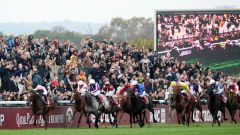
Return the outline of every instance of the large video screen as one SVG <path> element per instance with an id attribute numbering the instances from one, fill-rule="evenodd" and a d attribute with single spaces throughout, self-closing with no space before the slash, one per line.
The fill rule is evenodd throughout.
<path id="1" fill-rule="evenodd" d="M 217 61 L 223 57 L 234 60 L 240 59 L 240 10 L 213 10 L 211 11 L 156 11 L 155 34 L 155 49 L 159 54 L 166 55 L 177 57 L 180 59 L 201 59 L 205 59 L 206 62 L 210 58 Z"/>

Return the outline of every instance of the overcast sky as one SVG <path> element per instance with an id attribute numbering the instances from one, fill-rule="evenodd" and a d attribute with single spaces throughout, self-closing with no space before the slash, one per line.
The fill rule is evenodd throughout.
<path id="1" fill-rule="evenodd" d="M 106 23 L 110 21 L 112 17 L 120 17 L 129 18 L 135 16 L 153 17 L 155 9 L 161 10 L 166 9 L 211 9 L 216 8 L 229 7 L 240 8 L 240 0 L 0 0 L 0 23 L 7 22 L 45 22 L 62 21 L 67 20 L 79 22 L 95 22 Z"/>

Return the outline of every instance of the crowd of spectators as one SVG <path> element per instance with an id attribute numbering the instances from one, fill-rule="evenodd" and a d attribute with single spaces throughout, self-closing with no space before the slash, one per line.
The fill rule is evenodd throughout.
<path id="1" fill-rule="evenodd" d="M 210 46 L 213 43 L 224 42 L 230 40 L 240 39 L 240 14 L 196 14 L 176 15 L 172 15 L 168 14 L 168 15 L 162 14 L 164 15 L 158 15 L 158 34 L 159 38 L 158 47 L 164 50 L 168 50 L 178 45 L 178 48 L 189 47 L 195 46 L 200 47 Z"/>
<path id="2" fill-rule="evenodd" d="M 39 84 L 40 84 L 46 87 L 52 97 L 61 100 L 70 100 L 73 90 L 73 85 L 82 80 L 87 83 L 90 78 L 94 79 L 102 87 L 107 79 L 116 91 L 132 80 L 137 80 L 139 82 L 144 84 L 146 93 L 150 94 L 155 99 L 165 99 L 165 92 L 171 81 L 179 80 L 193 84 L 204 90 L 209 80 L 212 78 L 218 81 L 223 80 L 228 83 L 232 82 L 240 85 L 239 79 L 235 78 L 230 75 L 226 75 L 222 72 L 214 72 L 207 68 L 203 69 L 199 62 L 190 64 L 186 64 L 186 62 L 164 56 L 160 56 L 152 50 L 135 48 L 134 46 L 129 45 L 127 41 L 122 44 L 118 44 L 112 41 L 105 40 L 100 42 L 89 38 L 83 39 L 78 47 L 75 44 L 68 40 L 61 42 L 55 38 L 51 40 L 46 37 L 39 39 L 34 39 L 32 35 L 25 37 L 8 37 L 0 36 L 0 75 L 1 79 L 0 100 L 8 101 L 13 100 L 27 100 L 28 95 L 20 96 L 21 92 L 30 91 Z"/>

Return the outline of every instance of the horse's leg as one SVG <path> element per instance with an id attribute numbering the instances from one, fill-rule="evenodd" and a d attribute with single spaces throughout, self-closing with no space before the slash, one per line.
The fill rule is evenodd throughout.
<path id="1" fill-rule="evenodd" d="M 146 114 L 146 110 L 144 110 L 142 114 L 143 114 L 143 123 L 146 119 L 146 123 L 150 126 L 150 123 L 147 118 Z"/>
<path id="2" fill-rule="evenodd" d="M 216 120 L 218 124 L 220 127 L 220 122 L 218 117 L 217 114 L 218 116 L 218 111 L 216 109 L 214 113 L 215 119 L 214 121 L 216 122 Z M 225 116 L 225 113 L 224 114 Z"/>
<path id="3" fill-rule="evenodd" d="M 197 108 L 200 112 L 200 117 L 202 121 L 204 121 L 202 113 L 202 107 L 200 102 L 199 102 L 196 107 L 197 107 Z"/>
<path id="4" fill-rule="evenodd" d="M 147 109 L 149 109 L 149 110 L 152 114 L 153 118 L 153 122 L 156 123 L 157 123 L 157 120 L 155 118 L 155 113 L 153 107 Z"/>
<path id="5" fill-rule="evenodd" d="M 139 120 L 142 128 L 144 125 L 144 117 L 142 113 L 140 113 L 139 117 L 141 117 L 139 119 L 141 120 Z"/>
<path id="6" fill-rule="evenodd" d="M 83 115 L 83 111 L 81 111 L 80 114 L 78 121 L 78 124 L 77 126 L 79 129 L 80 125 L 81 119 Z"/>
<path id="7" fill-rule="evenodd" d="M 181 112 L 180 114 L 181 124 L 185 125 L 186 119 L 185 120 L 186 117 L 185 116 L 186 108 L 184 108 Z"/>
<path id="8" fill-rule="evenodd" d="M 103 123 L 105 123 L 105 113 L 104 113 L 100 115 L 103 115 Z"/>
<path id="9" fill-rule="evenodd" d="M 99 128 L 99 125 L 98 124 L 101 114 L 97 113 L 95 115 L 95 128 Z"/>
<path id="10" fill-rule="evenodd" d="M 142 124 L 141 117 L 142 116 L 141 114 L 140 116 L 141 112 L 138 117 L 138 115 L 133 115 L 134 120 L 136 117 L 138 125 L 142 128 Z"/>
<path id="11" fill-rule="evenodd" d="M 191 115 L 191 110 L 189 109 L 186 114 L 187 118 L 186 119 L 187 124 L 185 125 L 189 126 L 190 122 L 190 117 L 191 117 L 190 113 Z"/>
<path id="12" fill-rule="evenodd" d="M 73 120 L 73 119 L 76 113 L 76 109 L 75 109 L 72 116 L 72 122 Z"/>
<path id="13" fill-rule="evenodd" d="M 117 112 L 112 112 L 111 114 L 113 118 L 112 127 L 116 126 L 117 129 Z M 109 115 L 109 117 L 110 117 L 110 116 Z"/>
<path id="14" fill-rule="evenodd" d="M 186 117 L 185 114 L 180 117 L 182 121 L 181 122 L 182 125 L 185 125 L 186 121 Z"/>
<path id="15" fill-rule="evenodd" d="M 89 128 L 91 128 L 91 124 L 89 116 L 90 116 L 90 113 L 86 113 L 86 123 L 88 124 Z"/>
<path id="16" fill-rule="evenodd" d="M 176 111 L 177 116 L 178 124 L 181 124 L 180 115 L 180 113 Z"/>
<path id="17" fill-rule="evenodd" d="M 151 98 L 149 98 L 149 102 L 148 109 L 152 114 L 153 118 L 153 122 L 156 123 L 157 123 L 157 120 L 155 118 L 155 113 L 153 107 L 153 103 Z"/>
<path id="18" fill-rule="evenodd" d="M 223 119 L 224 121 L 229 120 L 226 118 L 226 115 L 225 115 L 225 105 L 222 105 L 220 106 L 220 110 L 222 113 L 223 114 Z M 228 108 L 228 105 L 226 106 Z M 230 108 L 229 108 L 230 109 Z M 229 111 L 230 111 L 230 110 Z"/>
<path id="19" fill-rule="evenodd" d="M 131 113 L 129 114 L 130 116 L 130 128 L 132 128 L 132 122 L 133 118 L 131 117 L 133 117 Z"/>
<path id="20" fill-rule="evenodd" d="M 191 113 L 191 119 L 194 124 L 195 122 L 194 118 L 193 120 L 194 108 L 192 108 L 191 111 L 190 115 Z"/>
<path id="21" fill-rule="evenodd" d="M 29 124 L 30 120 L 31 121 L 33 114 L 33 112 L 31 112 L 30 117 L 31 118 L 29 118 L 27 123 Z"/>
<path id="22" fill-rule="evenodd" d="M 194 124 L 195 122 L 195 120 L 193 118 L 194 110 L 197 105 L 197 103 L 193 103 L 192 107 L 190 109 L 191 113 L 190 111 L 191 116 L 191 120 Z"/>
<path id="23" fill-rule="evenodd" d="M 120 121 L 122 118 L 124 114 L 124 111 L 121 111 L 118 123 L 120 123 Z"/>
<path id="24" fill-rule="evenodd" d="M 173 109 L 170 105 L 169 110 L 170 114 L 169 112 L 170 123 L 174 122 L 173 121 Z"/>
<path id="25" fill-rule="evenodd" d="M 111 113 L 108 114 L 109 120 L 111 125 L 113 125 L 113 123 L 111 117 Z"/>
<path id="26" fill-rule="evenodd" d="M 35 113 L 34 117 L 34 121 L 33 125 L 36 126 L 37 115 Z"/>
<path id="27" fill-rule="evenodd" d="M 237 122 L 235 118 L 236 110 L 237 109 L 233 109 L 232 112 L 232 116 L 231 114 L 232 123 L 233 121 L 236 125 Z"/>
<path id="28" fill-rule="evenodd" d="M 118 111 L 116 111 L 114 119 L 114 122 L 117 129 L 118 127 L 118 119 L 117 121 L 118 117 Z"/>
<path id="29" fill-rule="evenodd" d="M 42 115 L 43 117 L 43 119 L 45 124 L 44 127 L 45 125 L 45 130 L 47 130 L 48 122 L 48 115 L 44 114 L 46 115 Z"/>

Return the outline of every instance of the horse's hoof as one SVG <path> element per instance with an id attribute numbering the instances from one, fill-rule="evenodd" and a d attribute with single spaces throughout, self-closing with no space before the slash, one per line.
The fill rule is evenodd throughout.
<path id="1" fill-rule="evenodd" d="M 157 123 L 156 119 L 155 121 L 154 119 L 154 123 Z"/>
<path id="2" fill-rule="evenodd" d="M 195 120 L 192 120 L 193 123 L 195 123 Z"/>

